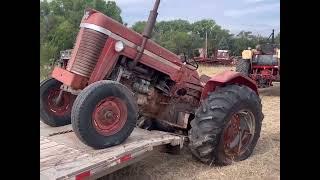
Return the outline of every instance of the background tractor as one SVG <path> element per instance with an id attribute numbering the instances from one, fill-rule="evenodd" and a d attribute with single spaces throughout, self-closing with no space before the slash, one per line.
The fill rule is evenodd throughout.
<path id="1" fill-rule="evenodd" d="M 206 56 L 205 53 L 203 53 L 204 50 L 203 49 L 199 49 L 199 54 L 201 54 L 197 57 L 194 57 L 194 59 L 197 63 L 207 65 L 232 65 L 235 59 L 235 57 L 230 55 L 230 50 L 214 50 L 211 56 L 209 57 Z"/>
<path id="2" fill-rule="evenodd" d="M 274 43 L 274 29 L 272 33 L 268 39 L 272 38 L 271 43 L 261 44 L 262 45 L 257 45 L 256 49 L 251 50 L 250 48 L 242 52 L 242 59 L 238 60 L 236 64 L 236 71 L 241 73 L 253 79 L 257 83 L 259 88 L 264 88 L 272 86 L 272 81 L 280 81 L 280 46 Z"/>
<path id="3" fill-rule="evenodd" d="M 70 57 L 66 65 L 56 66 L 52 72 L 51 77 L 40 84 L 40 117 L 43 122 L 54 127 L 66 125 L 72 123 L 73 130 L 79 139 L 85 144 L 97 149 L 105 148 L 119 144 L 126 140 L 136 126 L 152 129 L 157 129 L 182 134 L 189 137 L 189 146 L 194 156 L 204 163 L 213 163 L 225 165 L 248 158 L 251 154 L 260 136 L 261 126 L 263 118 L 262 107 L 255 82 L 237 72 L 227 71 L 212 77 L 204 75 L 199 76 L 195 63 L 191 60 L 182 61 L 178 56 L 150 40 L 150 36 L 156 20 L 160 0 L 156 0 L 154 7 L 150 14 L 147 24 L 142 35 L 137 33 L 99 12 L 92 9 L 86 9 L 80 25 L 80 30 Z"/>
<path id="4" fill-rule="evenodd" d="M 206 48 L 199 48 L 197 54 L 199 56 L 194 57 L 194 59 L 198 64 L 213 65 L 233 65 L 236 58 L 237 57 L 231 56 L 230 50 L 228 50 L 228 45 L 225 39 L 223 37 L 217 47 L 220 49 L 214 48 L 208 52 L 208 37 L 206 32 L 205 47 Z M 222 46 L 223 43 L 227 45 L 226 46 Z"/>

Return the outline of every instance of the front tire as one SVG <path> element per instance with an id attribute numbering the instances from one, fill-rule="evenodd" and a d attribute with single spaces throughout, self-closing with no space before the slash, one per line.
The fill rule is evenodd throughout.
<path id="1" fill-rule="evenodd" d="M 202 162 L 207 164 L 228 165 L 235 161 L 239 161 L 247 159 L 251 154 L 260 136 L 261 126 L 263 117 L 261 101 L 258 95 L 252 90 L 246 86 L 228 85 L 229 86 L 222 87 L 211 93 L 205 101 L 201 105 L 196 112 L 195 118 L 191 122 L 191 128 L 189 132 L 189 138 L 190 140 L 189 147 L 193 155 Z M 239 137 L 241 137 L 241 141 L 239 141 Z"/>
<path id="2" fill-rule="evenodd" d="M 71 118 L 73 130 L 77 136 L 83 143 L 96 149 L 101 149 L 120 144 L 131 134 L 136 124 L 138 113 L 137 106 L 132 92 L 122 84 L 112 81 L 103 80 L 92 84 L 85 88 L 78 96 L 72 109 Z"/>
<path id="3" fill-rule="evenodd" d="M 40 117 L 42 122 L 50 126 L 55 127 L 67 125 L 71 123 L 71 110 L 73 102 L 75 98 L 75 96 L 67 92 L 63 92 L 62 101 L 57 105 L 54 100 L 58 97 L 62 83 L 52 78 L 50 78 L 45 80 L 40 83 Z"/>

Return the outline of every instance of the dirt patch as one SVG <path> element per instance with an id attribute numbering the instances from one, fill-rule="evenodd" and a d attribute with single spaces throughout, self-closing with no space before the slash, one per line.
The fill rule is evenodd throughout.
<path id="1" fill-rule="evenodd" d="M 280 96 L 280 83 L 276 82 L 273 82 L 273 86 L 271 87 L 266 88 L 259 90 L 259 92 L 261 96 Z"/>

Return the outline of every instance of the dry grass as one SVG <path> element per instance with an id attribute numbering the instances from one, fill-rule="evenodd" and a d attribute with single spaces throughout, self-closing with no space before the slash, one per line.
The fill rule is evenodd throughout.
<path id="1" fill-rule="evenodd" d="M 192 157 L 187 148 L 184 148 L 180 155 L 173 155 L 162 153 L 157 153 L 137 163 L 122 169 L 114 173 L 110 176 L 101 179 L 135 179 L 139 180 L 148 179 L 174 180 L 195 179 L 203 180 L 216 179 L 255 179 L 280 179 L 280 96 L 279 86 L 277 83 L 275 87 L 267 89 L 261 90 L 261 95 L 263 106 L 263 112 L 265 116 L 262 128 L 261 136 L 251 157 L 244 161 L 239 162 L 229 166 L 221 167 L 209 167 L 199 162 Z M 220 72 L 227 69 L 232 69 L 232 67 L 201 67 L 198 73 L 205 73 L 209 75 Z"/>
<path id="2" fill-rule="evenodd" d="M 205 74 L 209 76 L 211 76 L 215 74 L 220 73 L 227 70 L 235 70 L 235 67 L 233 66 L 205 66 L 201 65 L 200 67 L 199 65 L 198 72 L 200 75 Z"/>

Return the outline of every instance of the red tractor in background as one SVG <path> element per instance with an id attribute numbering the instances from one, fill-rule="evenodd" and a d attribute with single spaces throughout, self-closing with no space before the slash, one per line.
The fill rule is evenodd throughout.
<path id="1" fill-rule="evenodd" d="M 194 59 L 197 63 L 201 64 L 214 65 L 232 65 L 236 57 L 230 56 L 230 51 L 228 50 L 214 50 L 212 55 L 211 57 L 207 57 L 204 52 L 203 54 L 203 49 L 200 49 L 200 56 L 198 57 L 194 57 Z"/>
<path id="2" fill-rule="evenodd" d="M 205 46 L 205 48 L 202 48 L 198 49 L 199 56 L 194 57 L 194 59 L 198 64 L 211 65 L 233 65 L 235 60 L 236 60 L 236 57 L 230 55 L 230 50 L 226 50 L 228 49 L 228 45 L 226 49 L 219 49 L 214 48 L 213 47 L 212 52 L 208 53 L 208 35 L 206 31 Z M 219 48 L 221 47 L 222 42 L 226 42 L 224 38 L 223 37 L 218 45 Z"/>
<path id="3" fill-rule="evenodd" d="M 263 44 L 261 45 L 257 45 L 256 49 L 251 50 L 250 48 L 242 52 L 242 59 L 238 60 L 236 64 L 236 71 L 248 76 L 252 79 L 257 83 L 259 88 L 266 88 L 272 86 L 272 82 L 276 81 L 280 81 L 280 47 L 274 43 L 274 29 L 269 38 L 272 37 L 272 43 Z"/>
<path id="4" fill-rule="evenodd" d="M 52 127 L 62 126 L 72 123 L 73 130 L 79 139 L 85 144 L 97 149 L 105 148 L 119 144 L 126 140 L 136 126 L 182 134 L 189 137 L 189 146 L 194 156 L 204 163 L 225 165 L 248 158 L 251 154 L 260 136 L 261 124 L 263 119 L 262 106 L 255 82 L 237 72 L 227 71 L 212 77 L 198 75 L 195 63 L 191 60 L 183 61 L 176 55 L 150 40 L 151 33 L 155 23 L 160 0 L 156 0 L 154 8 L 151 12 L 143 34 L 141 35 L 97 11 L 92 9 L 87 9 L 81 22 L 78 35 L 70 57 L 66 62 L 65 58 L 55 67 L 50 78 L 40 83 L 40 117 L 43 122 Z"/>

